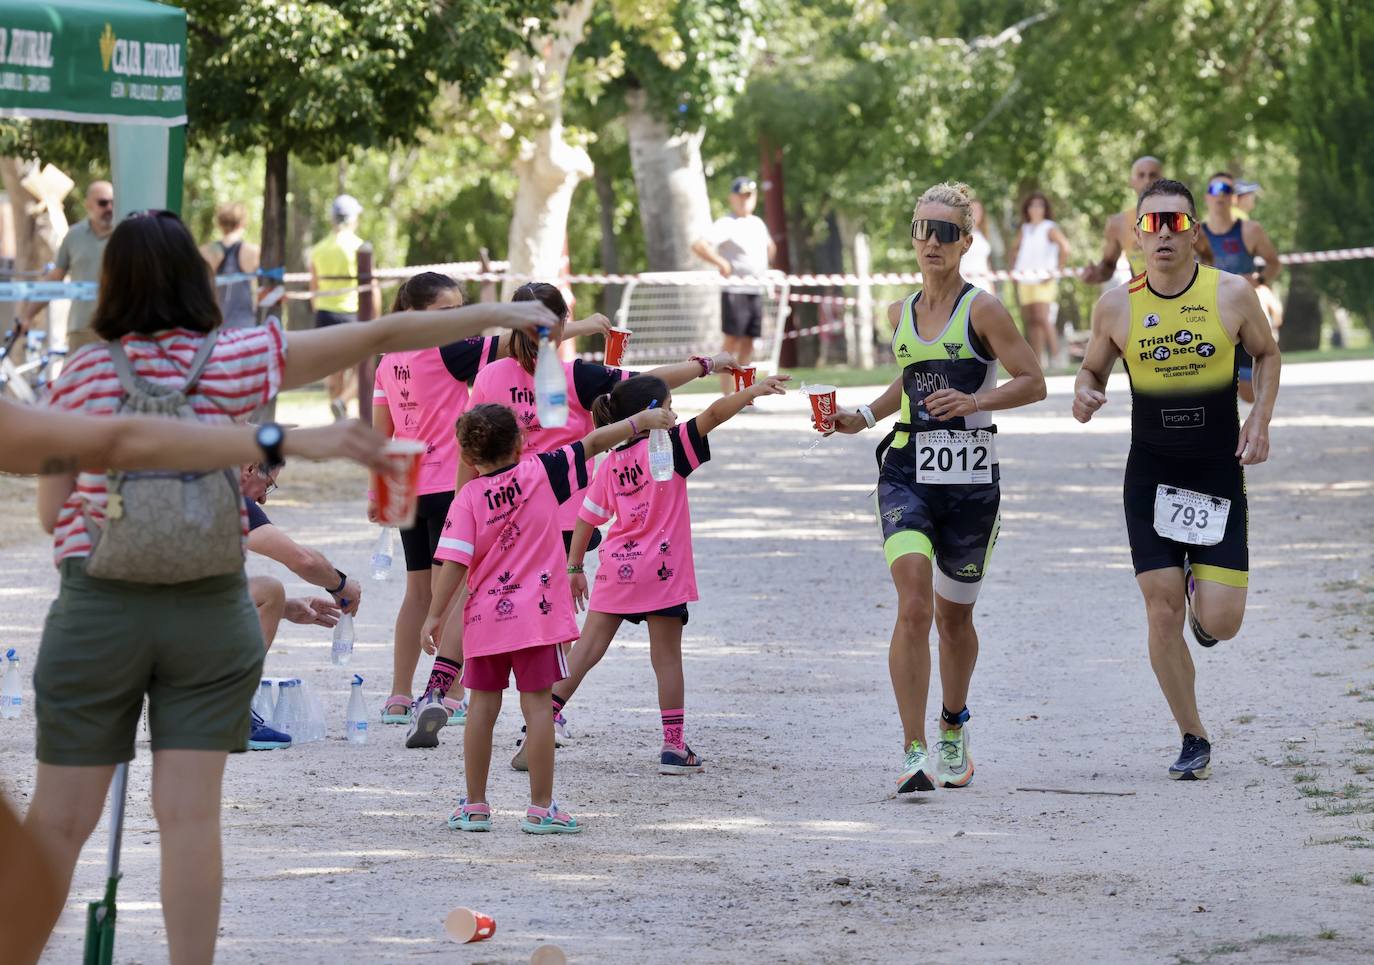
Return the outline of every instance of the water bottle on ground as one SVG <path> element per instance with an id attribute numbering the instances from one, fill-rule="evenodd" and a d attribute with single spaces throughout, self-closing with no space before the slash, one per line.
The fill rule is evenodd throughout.
<path id="1" fill-rule="evenodd" d="M 22 684 L 19 658 L 15 649 L 11 648 L 6 651 L 6 669 L 0 689 L 0 717 L 8 719 L 19 717 L 22 707 Z"/>
<path id="2" fill-rule="evenodd" d="M 307 742 L 324 740 L 327 735 L 327 729 L 324 711 L 319 696 L 310 686 L 302 684 L 302 695 L 306 722 L 305 731 L 305 738 Z"/>
<path id="3" fill-rule="evenodd" d="M 672 478 L 674 467 L 672 443 L 668 431 L 661 429 L 652 429 L 649 434 L 649 466 L 651 478 L 658 482 L 665 482 Z M 652 400 L 649 406 L 651 410 L 659 405 L 657 400 Z"/>
<path id="4" fill-rule="evenodd" d="M 291 690 L 294 683 L 290 680 L 281 680 L 278 687 L 278 693 L 271 725 L 275 730 L 291 735 L 295 725 L 292 719 L 292 712 L 294 704 L 291 698 Z"/>
<path id="5" fill-rule="evenodd" d="M 273 684 L 271 680 L 263 679 L 252 702 L 252 710 L 260 716 L 265 723 L 270 724 L 274 716 Z"/>
<path id="6" fill-rule="evenodd" d="M 392 569 L 394 542 L 394 530 L 389 527 L 383 527 L 375 544 L 371 558 L 372 574 L 372 579 L 379 582 L 388 580 Z"/>
<path id="7" fill-rule="evenodd" d="M 349 742 L 357 744 L 366 743 L 368 738 L 368 727 L 367 712 L 362 691 L 363 678 L 359 675 L 355 674 L 352 681 L 351 691 L 346 714 L 346 735 Z"/>
<path id="8" fill-rule="evenodd" d="M 355 641 L 355 634 L 353 616 L 343 612 L 333 632 L 331 657 L 334 666 L 347 666 L 351 660 Z"/>
<path id="9" fill-rule="evenodd" d="M 537 415 L 542 428 L 559 428 L 567 425 L 569 415 L 566 371 L 554 345 L 548 338 L 546 329 L 541 329 L 534 377 Z"/>

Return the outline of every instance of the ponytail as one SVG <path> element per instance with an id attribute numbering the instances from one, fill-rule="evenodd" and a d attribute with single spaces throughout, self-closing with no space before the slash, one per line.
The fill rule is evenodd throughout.
<path id="1" fill-rule="evenodd" d="M 602 427 L 621 421 L 647 409 L 651 402 L 657 402 L 660 407 L 666 405 L 671 391 L 662 379 L 651 375 L 638 375 L 618 383 L 611 392 L 600 396 L 593 402 L 591 413 L 596 427 Z"/>

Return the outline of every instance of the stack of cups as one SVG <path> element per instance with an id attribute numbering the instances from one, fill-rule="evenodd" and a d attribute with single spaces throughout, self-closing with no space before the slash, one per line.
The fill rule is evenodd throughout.
<path id="1" fill-rule="evenodd" d="M 628 328 L 616 326 L 611 328 L 606 335 L 606 343 L 604 364 L 609 367 L 621 367 L 626 347 L 632 334 Z"/>
<path id="2" fill-rule="evenodd" d="M 837 410 L 836 398 L 837 390 L 835 386 L 827 385 L 811 385 L 804 388 L 810 400 L 812 411 L 813 426 L 818 432 L 825 433 L 833 432 L 835 428 L 835 417 Z"/>

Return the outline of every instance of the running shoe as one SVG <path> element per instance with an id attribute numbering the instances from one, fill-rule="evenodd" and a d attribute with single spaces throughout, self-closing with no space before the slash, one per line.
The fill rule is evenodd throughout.
<path id="1" fill-rule="evenodd" d="M 267 725 L 261 715 L 253 710 L 251 720 L 251 726 L 248 746 L 249 750 L 269 750 L 289 748 L 292 744 L 292 739 L 288 734 L 274 729 Z"/>
<path id="2" fill-rule="evenodd" d="M 968 750 L 968 731 L 966 724 L 959 730 L 941 730 L 941 740 L 937 742 L 937 780 L 942 788 L 958 788 L 966 786 L 970 783 L 974 774 L 974 765 Z"/>
<path id="3" fill-rule="evenodd" d="M 1210 753 L 1211 747 L 1207 739 L 1190 734 L 1184 734 L 1180 756 L 1174 764 L 1169 767 L 1169 779 L 1191 781 L 1208 779 L 1211 774 Z"/>
<path id="4" fill-rule="evenodd" d="M 1219 643 L 1218 638 L 1212 636 L 1204 631 L 1197 619 L 1193 609 L 1192 602 L 1196 586 L 1190 561 L 1185 559 L 1184 569 L 1185 581 L 1185 591 L 1187 602 L 1187 613 L 1189 626 L 1195 639 L 1200 646 L 1209 648 Z"/>
<path id="5" fill-rule="evenodd" d="M 685 747 L 685 752 L 680 752 L 673 748 L 665 746 L 661 751 L 658 774 L 666 776 L 678 776 L 704 772 L 704 760 L 698 757 L 689 747 Z"/>
<path id="6" fill-rule="evenodd" d="M 563 747 L 573 743 L 573 737 L 567 719 L 561 712 L 556 712 L 554 717 L 555 747 Z"/>
<path id="7" fill-rule="evenodd" d="M 413 712 L 405 743 L 406 748 L 436 748 L 439 744 L 439 732 L 449 721 L 449 712 L 439 697 L 431 691 L 426 693 L 417 703 Z"/>
<path id="8" fill-rule="evenodd" d="M 903 772 L 899 779 L 897 793 L 909 793 L 915 791 L 930 791 L 936 788 L 929 772 L 929 763 L 927 750 L 919 740 L 913 740 L 907 751 Z"/>

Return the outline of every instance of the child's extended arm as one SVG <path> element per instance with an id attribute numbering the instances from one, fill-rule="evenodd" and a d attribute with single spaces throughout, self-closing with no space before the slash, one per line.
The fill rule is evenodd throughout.
<path id="1" fill-rule="evenodd" d="M 440 566 L 433 582 L 431 606 L 421 631 L 421 644 L 426 653 L 433 654 L 438 651 L 438 642 L 435 637 L 440 628 L 444 612 L 453 598 L 467 578 L 468 570 L 467 565 L 445 560 Z"/>
<path id="2" fill-rule="evenodd" d="M 669 429 L 676 423 L 676 416 L 671 409 L 654 408 L 645 410 L 631 417 L 594 430 L 582 440 L 584 457 L 589 460 L 595 456 L 643 432 L 654 429 Z"/>
<path id="3" fill-rule="evenodd" d="M 568 555 L 569 578 L 575 607 L 579 612 L 585 609 L 588 598 L 588 585 L 583 569 L 585 556 L 594 528 L 592 524 L 583 519 L 579 519 L 574 530 Z"/>
<path id="4" fill-rule="evenodd" d="M 740 391 L 719 398 L 695 418 L 697 430 L 703 436 L 739 413 L 757 397 L 774 394 L 785 394 L 785 383 L 791 380 L 791 376 L 782 374 L 762 379 L 751 386 Z"/>

